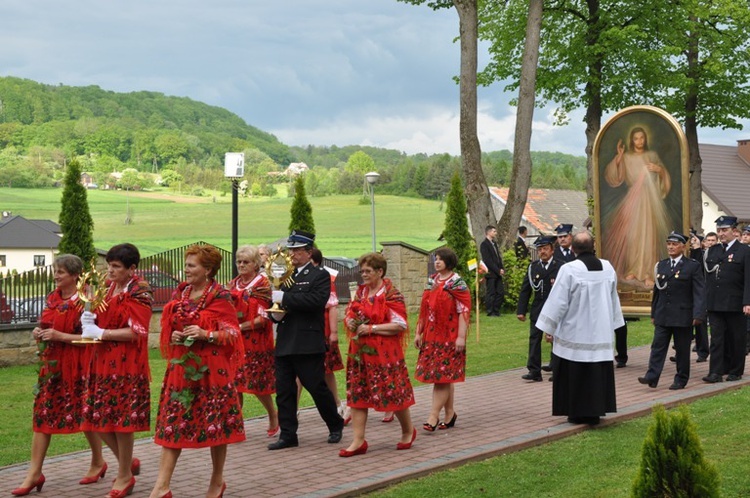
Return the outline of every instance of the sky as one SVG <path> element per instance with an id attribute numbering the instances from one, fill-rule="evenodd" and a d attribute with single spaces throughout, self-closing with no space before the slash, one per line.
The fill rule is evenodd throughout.
<path id="1" fill-rule="evenodd" d="M 367 145 L 399 150 L 411 154 L 460 153 L 458 88 L 453 78 L 459 73 L 458 17 L 454 9 L 436 11 L 391 0 L 74 0 L 2 0 L 0 7 L 0 75 L 27 78 L 44 83 L 77 86 L 95 85 L 115 92 L 152 91 L 189 98 L 228 109 L 255 127 L 274 134 L 287 145 Z M 514 97 L 497 84 L 478 90 L 478 131 L 482 151 L 513 149 L 515 110 L 508 102 Z M 572 113 L 569 126 L 553 126 L 554 105 L 535 112 L 531 149 L 585 155 L 583 110 Z M 750 121 L 745 122 L 746 130 L 699 130 L 700 142 L 733 146 L 737 140 L 750 138 Z M 489 60 L 485 51 L 480 47 L 480 67 Z"/>

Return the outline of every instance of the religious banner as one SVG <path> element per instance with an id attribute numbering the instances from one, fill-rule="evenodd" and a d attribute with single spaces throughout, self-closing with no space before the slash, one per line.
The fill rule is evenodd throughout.
<path id="1" fill-rule="evenodd" d="M 597 255 L 611 262 L 618 275 L 618 289 L 623 312 L 632 315 L 650 315 L 651 292 L 655 278 L 654 269 L 657 262 L 666 257 L 666 237 L 672 230 L 689 234 L 689 168 L 687 141 L 679 123 L 664 110 L 650 106 L 633 106 L 620 111 L 603 126 L 595 139 L 593 151 L 594 209 L 594 225 Z"/>

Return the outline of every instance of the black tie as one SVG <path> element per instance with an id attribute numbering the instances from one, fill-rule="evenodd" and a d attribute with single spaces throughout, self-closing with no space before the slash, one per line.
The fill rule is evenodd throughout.
<path id="1" fill-rule="evenodd" d="M 676 262 L 673 258 L 671 261 L 671 268 L 673 271 L 676 265 Z"/>
<path id="2" fill-rule="evenodd" d="M 728 244 L 724 243 L 721 244 L 725 252 L 727 250 L 728 246 Z"/>
<path id="3" fill-rule="evenodd" d="M 569 251 L 566 249 L 564 249 L 564 256 L 567 258 L 569 255 Z"/>

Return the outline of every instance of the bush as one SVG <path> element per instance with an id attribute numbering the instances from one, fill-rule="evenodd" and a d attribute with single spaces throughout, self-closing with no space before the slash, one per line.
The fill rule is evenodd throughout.
<path id="1" fill-rule="evenodd" d="M 504 304 L 515 312 L 518 302 L 523 281 L 527 275 L 529 260 L 525 258 L 519 259 L 516 257 L 514 249 L 510 248 L 503 252 L 503 264 L 505 272 L 503 279 L 505 292 L 504 299 Z"/>
<path id="2" fill-rule="evenodd" d="M 702 447 L 694 423 L 691 418 L 687 406 L 684 405 L 668 414 L 662 405 L 656 405 L 653 410 L 654 421 L 650 427 L 642 449 L 641 467 L 633 485 L 632 494 L 635 498 L 656 497 L 687 497 L 703 498 L 720 496 L 719 487 L 719 475 L 714 465 L 704 459 Z"/>

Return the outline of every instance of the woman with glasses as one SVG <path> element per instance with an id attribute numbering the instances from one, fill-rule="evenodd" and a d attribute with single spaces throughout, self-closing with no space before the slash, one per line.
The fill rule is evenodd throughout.
<path id="1" fill-rule="evenodd" d="M 415 403 L 412 387 L 404 358 L 404 347 L 408 336 L 407 313 L 403 296 L 386 277 L 387 261 L 380 253 L 369 253 L 359 259 L 363 284 L 359 286 L 356 295 L 347 308 L 345 323 L 350 335 L 349 356 L 347 362 L 347 405 L 351 409 L 353 432 L 353 439 L 350 445 L 338 453 L 342 457 L 349 457 L 366 453 L 368 445 L 364 435 L 369 408 L 382 412 L 392 411 L 400 424 L 401 436 L 396 446 L 397 450 L 410 449 L 416 437 L 416 430 L 413 426 L 409 407 Z"/>
<path id="2" fill-rule="evenodd" d="M 239 273 L 228 285 L 237 313 L 244 346 L 244 357 L 240 359 L 236 380 L 238 391 L 255 395 L 267 412 L 269 421 L 267 437 L 275 437 L 280 431 L 277 412 L 272 396 L 275 392 L 274 355 L 274 344 L 272 323 L 268 318 L 265 310 L 271 307 L 271 287 L 268 279 L 260 273 L 262 257 L 258 247 L 246 245 L 237 250 L 235 262 Z M 241 394 L 240 400 L 242 405 L 243 398 Z"/>

